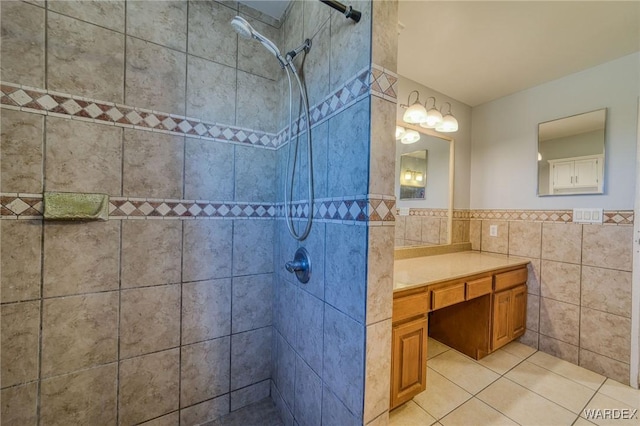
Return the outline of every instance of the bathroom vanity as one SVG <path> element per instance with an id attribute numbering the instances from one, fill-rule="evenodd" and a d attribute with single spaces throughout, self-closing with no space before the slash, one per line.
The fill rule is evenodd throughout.
<path id="1" fill-rule="evenodd" d="M 475 359 L 479 359 L 485 356 L 524 334 L 526 325 L 527 287 L 527 268 L 528 260 L 499 255 L 467 251 L 463 252 L 396 260 L 394 264 L 394 293 L 393 297 L 391 389 L 390 409 L 395 408 L 426 389 L 427 345 L 427 335 Z"/>

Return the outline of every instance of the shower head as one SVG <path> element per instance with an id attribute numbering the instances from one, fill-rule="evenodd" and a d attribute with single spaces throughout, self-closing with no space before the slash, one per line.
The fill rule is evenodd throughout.
<path id="1" fill-rule="evenodd" d="M 240 36 L 247 38 L 252 38 L 258 41 L 279 60 L 282 67 L 286 65 L 285 61 L 276 45 L 270 40 L 258 32 L 243 18 L 239 16 L 235 16 L 231 22 L 232 26 Z"/>

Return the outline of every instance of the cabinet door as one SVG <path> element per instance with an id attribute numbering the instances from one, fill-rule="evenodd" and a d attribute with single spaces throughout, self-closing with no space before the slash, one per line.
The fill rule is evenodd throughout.
<path id="1" fill-rule="evenodd" d="M 391 393 L 390 408 L 392 409 L 409 400 L 426 388 L 426 368 L 427 346 L 427 318 L 423 317 L 404 324 L 394 326 L 392 332 L 392 340 L 393 344 L 392 355 Z"/>
<path id="2" fill-rule="evenodd" d="M 508 343 L 511 339 L 511 329 L 510 318 L 512 290 L 506 290 L 493 294 L 493 301 L 492 332 L 492 351 L 494 351 Z"/>
<path id="3" fill-rule="evenodd" d="M 567 161 L 565 162 L 560 162 L 553 164 L 552 169 L 553 189 L 571 188 L 574 186 L 574 161 Z"/>
<path id="4" fill-rule="evenodd" d="M 512 340 L 521 336 L 525 333 L 526 327 L 527 294 L 527 289 L 526 285 L 522 285 L 511 290 L 511 304 L 510 308 L 511 330 L 511 340 Z"/>
<path id="5" fill-rule="evenodd" d="M 594 159 L 579 160 L 575 161 L 575 172 L 574 187 L 598 187 L 599 175 L 599 160 L 594 158 Z"/>

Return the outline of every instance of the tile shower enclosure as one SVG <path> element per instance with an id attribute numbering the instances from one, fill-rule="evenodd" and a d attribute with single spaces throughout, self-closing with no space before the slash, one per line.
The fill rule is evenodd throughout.
<path id="1" fill-rule="evenodd" d="M 34 2 L 4 1 L 0 3 L 2 18 L 2 262 L 2 424 L 199 424 L 271 395 L 286 422 L 361 424 L 387 417 L 388 397 L 384 377 L 388 354 L 374 348 L 390 346 L 390 277 L 384 276 L 392 261 L 392 226 L 365 227 L 369 220 L 391 221 L 393 182 L 369 177 L 369 156 L 386 159 L 387 153 L 371 139 L 371 116 L 380 116 L 376 129 L 391 134 L 395 109 L 392 72 L 379 87 L 380 67 L 370 77 L 372 13 L 395 13 L 395 3 L 376 7 L 365 1 L 353 3 L 364 15 L 357 26 L 318 2 L 295 2 L 281 23 L 235 2 L 192 1 Z M 318 221 L 305 245 L 313 257 L 315 274 L 308 286 L 300 288 L 281 266 L 297 248 L 277 214 L 283 191 L 287 145 L 282 144 L 288 106 L 286 82 L 276 60 L 257 43 L 238 37 L 228 23 L 237 14 L 286 51 L 312 36 L 315 45 L 305 60 L 304 71 L 311 106 L 317 105 L 313 128 L 316 193 L 325 220 Z M 107 193 L 112 197 L 108 222 L 82 223 L 42 222 L 42 191 Z M 381 65 L 395 67 L 395 45 L 373 50 Z M 380 271 L 367 269 L 367 256 L 377 256 Z M 389 249 L 367 250 L 367 243 L 377 240 Z M 347 56 L 342 53 L 353 43 L 363 48 Z M 294 199 L 302 199 L 305 183 L 299 182 Z M 372 188 L 379 196 L 370 210 Z M 346 363 L 339 356 L 346 351 L 353 355 Z M 390 26 L 379 37 L 394 33 Z"/>

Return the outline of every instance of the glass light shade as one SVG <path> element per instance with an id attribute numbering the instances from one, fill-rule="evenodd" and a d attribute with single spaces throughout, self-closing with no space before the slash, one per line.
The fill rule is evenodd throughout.
<path id="1" fill-rule="evenodd" d="M 401 143 L 406 144 L 411 144 L 416 142 L 420 140 L 420 135 L 417 131 L 413 130 L 407 130 L 401 139 Z"/>
<path id="2" fill-rule="evenodd" d="M 440 124 L 443 120 L 442 114 L 435 107 L 427 111 L 427 117 L 426 121 L 420 124 L 421 127 L 428 128 L 434 128 Z"/>
<path id="3" fill-rule="evenodd" d="M 405 172 L 404 177 L 405 181 L 410 181 L 412 177 L 412 173 L 410 171 L 406 171 L 408 172 Z"/>
<path id="4" fill-rule="evenodd" d="M 403 127 L 399 126 L 396 126 L 396 140 L 397 140 L 401 139 L 403 135 L 404 135 L 406 131 Z"/>
<path id="5" fill-rule="evenodd" d="M 408 107 L 403 116 L 403 120 L 408 123 L 413 124 L 418 124 L 427 121 L 427 112 L 424 106 L 418 102 L 417 102 L 412 105 Z"/>
<path id="6" fill-rule="evenodd" d="M 422 182 L 423 178 L 423 177 L 422 173 L 417 173 L 416 176 L 416 181 L 421 182 Z"/>
<path id="7" fill-rule="evenodd" d="M 542 160 L 542 156 L 540 152 L 538 152 L 538 161 L 541 161 Z"/>
<path id="8" fill-rule="evenodd" d="M 440 132 L 456 132 L 458 129 L 458 123 L 456 119 L 450 114 L 448 114 L 443 117 L 443 121 L 437 127 L 436 125 L 436 130 Z"/>

